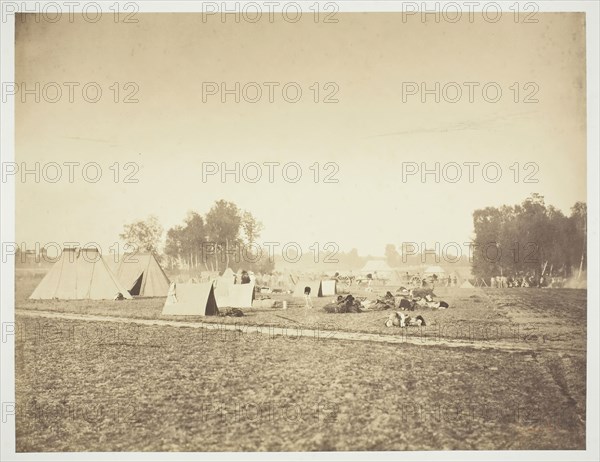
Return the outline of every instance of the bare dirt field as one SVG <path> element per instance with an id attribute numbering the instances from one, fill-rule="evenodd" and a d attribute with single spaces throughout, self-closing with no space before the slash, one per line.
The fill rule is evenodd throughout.
<path id="1" fill-rule="evenodd" d="M 384 327 L 385 311 L 353 314 L 328 314 L 320 309 L 329 299 L 316 299 L 315 308 L 307 311 L 287 295 L 277 297 L 291 301 L 289 309 L 249 309 L 243 318 L 161 317 L 163 299 L 140 299 L 110 302 L 26 300 L 40 278 L 24 276 L 17 281 L 16 387 L 17 395 L 17 451 L 167 451 L 306 450 L 581 449 L 585 448 L 586 291 L 525 289 L 436 289 L 437 296 L 450 304 L 449 310 L 418 312 L 427 318 L 427 328 L 410 330 Z M 384 336 L 409 335 L 470 342 L 474 346 L 486 345 L 485 350 L 463 346 L 448 348 L 443 342 L 386 344 L 369 341 L 350 341 L 325 335 L 316 337 L 252 335 L 227 330 L 136 324 L 131 319 L 166 320 L 306 328 L 377 334 Z M 36 316 L 35 311 L 115 317 L 113 322 L 74 320 Z M 518 352 L 506 347 L 518 344 Z"/>

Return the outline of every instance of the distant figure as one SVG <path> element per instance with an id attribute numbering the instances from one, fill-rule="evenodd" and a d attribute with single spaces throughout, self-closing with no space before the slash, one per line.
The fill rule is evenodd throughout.
<path id="1" fill-rule="evenodd" d="M 243 284 L 249 284 L 251 281 L 250 277 L 247 271 L 243 270 L 241 274 L 241 279 L 240 283 Z"/>
<path id="2" fill-rule="evenodd" d="M 310 294 L 311 294 L 311 290 L 310 286 L 306 286 L 304 289 L 305 304 L 305 308 L 313 308 L 312 301 Z"/>

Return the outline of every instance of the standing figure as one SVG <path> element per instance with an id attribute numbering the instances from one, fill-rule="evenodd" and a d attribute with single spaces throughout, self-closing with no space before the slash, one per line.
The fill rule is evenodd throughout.
<path id="1" fill-rule="evenodd" d="M 312 302 L 311 295 L 311 290 L 310 286 L 306 286 L 304 290 L 305 302 L 305 308 L 308 309 L 313 307 Z"/>

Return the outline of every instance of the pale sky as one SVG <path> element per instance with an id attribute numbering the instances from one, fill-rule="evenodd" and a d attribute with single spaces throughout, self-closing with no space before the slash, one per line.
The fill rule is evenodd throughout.
<path id="1" fill-rule="evenodd" d="M 338 24 L 315 24 L 310 17 L 297 22 L 225 23 L 215 20 L 203 23 L 199 14 L 138 14 L 139 24 L 114 23 L 110 15 L 95 23 L 61 21 L 54 24 L 17 19 L 16 81 L 32 89 L 36 83 L 58 82 L 64 93 L 57 103 L 16 100 L 16 159 L 30 168 L 37 163 L 98 162 L 104 174 L 97 184 L 86 183 L 76 167 L 74 184 L 67 181 L 67 167 L 63 167 L 63 178 L 54 184 L 28 177 L 26 183 L 17 182 L 17 242 L 98 242 L 105 248 L 118 239 L 124 223 L 155 214 L 166 229 L 181 222 L 189 209 L 205 214 L 217 199 L 226 199 L 253 213 L 266 226 L 259 241 L 298 242 L 306 249 L 314 242 L 336 242 L 341 250 L 357 248 L 360 254 L 383 255 L 386 243 L 419 242 L 465 242 L 472 236 L 472 212 L 477 208 L 519 203 L 534 191 L 566 213 L 577 200 L 586 200 L 585 31 L 583 14 L 538 14 L 539 24 L 514 23 L 511 15 L 494 24 L 482 21 L 453 23 L 402 22 L 401 14 L 371 13 L 367 14 L 338 14 Z M 496 162 L 502 167 L 502 178 L 496 184 L 485 182 L 480 167 L 475 169 L 475 183 L 468 183 L 466 166 L 459 183 L 420 181 L 418 174 L 402 182 L 402 162 L 424 162 L 432 169 L 435 162 Z M 234 182 L 232 175 L 223 184 L 217 174 L 202 183 L 202 162 L 226 162 L 231 169 L 234 163 L 297 162 L 304 169 L 299 183 L 287 183 L 276 167 L 274 184 L 267 181 L 267 166 L 259 183 Z M 219 94 L 202 99 L 203 82 L 226 82 L 228 88 L 256 81 L 264 93 L 259 103 L 222 101 Z M 422 101 L 419 94 L 402 99 L 403 82 L 425 82 L 428 88 L 456 81 L 464 91 L 458 103 Z M 138 184 L 114 183 L 110 168 L 115 163 L 139 163 Z M 337 184 L 314 183 L 311 164 L 337 163 Z M 123 84 L 136 82 L 138 104 L 115 103 L 110 86 L 118 81 L 122 100 L 129 91 Z M 323 85 L 336 82 L 338 103 L 314 103 L 311 85 L 320 83 L 320 99 L 330 92 Z M 98 104 L 84 101 L 80 89 L 88 82 L 97 82 L 104 92 Z M 283 100 L 281 86 L 295 81 L 304 92 L 296 105 Z M 497 103 L 485 102 L 481 89 L 487 82 L 495 82 L 504 92 Z M 524 163 L 537 163 L 537 184 L 524 184 Z M 271 104 L 263 82 L 279 82 Z M 515 184 L 511 167 L 517 161 L 521 166 L 521 181 Z M 463 82 L 478 82 L 472 103 Z M 80 82 L 70 104 L 66 82 Z M 537 86 L 537 104 L 521 101 Z M 520 83 L 519 103 L 514 101 L 513 83 Z"/>

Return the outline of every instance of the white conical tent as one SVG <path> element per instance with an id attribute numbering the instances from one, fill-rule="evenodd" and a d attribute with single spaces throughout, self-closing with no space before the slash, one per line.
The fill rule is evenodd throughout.
<path id="1" fill-rule="evenodd" d="M 213 287 L 213 281 L 204 283 L 171 283 L 166 301 L 161 314 L 165 315 L 209 316 L 218 315 L 218 308 Z"/>
<path id="2" fill-rule="evenodd" d="M 124 254 L 119 261 L 114 266 L 114 274 L 131 295 L 147 297 L 163 297 L 168 294 L 170 283 L 169 279 L 160 265 L 155 256 L 151 253 L 134 253 L 130 254 Z"/>
<path id="3" fill-rule="evenodd" d="M 118 298 L 119 294 L 128 299 L 132 298 L 128 291 L 120 283 L 109 267 L 106 261 L 96 249 L 64 249 L 59 259 L 52 267 L 33 292 L 29 299 L 100 299 L 112 300 Z"/>
<path id="4" fill-rule="evenodd" d="M 474 288 L 474 287 L 467 278 L 460 286 L 461 289 Z"/>
<path id="5" fill-rule="evenodd" d="M 235 284 L 236 275 L 231 268 L 227 268 L 220 277 L 219 280 L 223 281 L 225 283 Z"/>
<path id="6" fill-rule="evenodd" d="M 360 271 L 363 275 L 371 274 L 374 279 L 384 280 L 388 280 L 392 278 L 394 272 L 395 272 L 393 268 L 388 265 L 384 260 L 369 260 L 363 267 Z"/>

